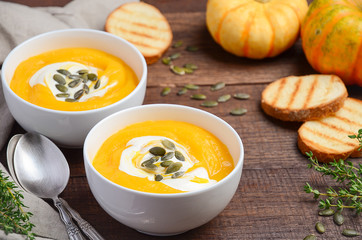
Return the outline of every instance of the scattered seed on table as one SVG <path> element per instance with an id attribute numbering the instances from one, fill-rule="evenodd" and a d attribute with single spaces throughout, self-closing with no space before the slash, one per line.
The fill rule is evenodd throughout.
<path id="1" fill-rule="evenodd" d="M 353 229 L 345 229 L 342 231 L 342 235 L 348 237 L 352 237 L 359 236 L 360 234 L 360 233 Z"/>
<path id="2" fill-rule="evenodd" d="M 189 68 L 183 68 L 183 70 L 184 70 L 186 74 L 191 74 L 195 71 Z"/>
<path id="3" fill-rule="evenodd" d="M 181 53 L 174 53 L 169 56 L 170 60 L 174 60 L 179 58 L 181 55 Z"/>
<path id="4" fill-rule="evenodd" d="M 250 98 L 250 95 L 245 93 L 237 93 L 233 95 L 234 98 L 242 100 L 245 100 Z"/>
<path id="5" fill-rule="evenodd" d="M 207 98 L 206 95 L 202 94 L 194 94 L 190 96 L 191 99 L 200 100 L 205 100 Z"/>
<path id="6" fill-rule="evenodd" d="M 179 95 L 185 95 L 183 94 L 187 93 L 188 89 L 184 87 L 185 88 L 180 89 L 177 93 L 177 95 L 181 96 Z"/>
<path id="7" fill-rule="evenodd" d="M 186 84 L 184 87 L 189 90 L 195 90 L 199 89 L 199 86 L 194 84 Z"/>
<path id="8" fill-rule="evenodd" d="M 169 94 L 171 92 L 171 88 L 170 87 L 166 87 L 162 89 L 164 90 L 161 91 L 161 96 L 165 96 Z"/>
<path id="9" fill-rule="evenodd" d="M 178 75 L 184 75 L 185 73 L 185 72 L 184 68 L 178 67 L 179 66 L 170 65 L 170 68 L 172 72 Z"/>
<path id="10" fill-rule="evenodd" d="M 210 90 L 213 91 L 215 91 L 220 90 L 224 88 L 226 84 L 223 82 L 219 82 L 211 86 Z"/>
<path id="11" fill-rule="evenodd" d="M 341 226 L 344 222 L 344 218 L 340 210 L 338 210 L 333 216 L 333 220 L 336 225 Z"/>
<path id="12" fill-rule="evenodd" d="M 175 48 L 177 48 L 183 45 L 183 41 L 182 40 L 178 40 L 180 41 L 175 42 L 172 47 Z"/>
<path id="13" fill-rule="evenodd" d="M 162 63 L 166 65 L 170 65 L 171 61 L 170 57 L 166 57 L 162 59 Z"/>
<path id="14" fill-rule="evenodd" d="M 317 222 L 315 226 L 316 229 L 318 233 L 323 234 L 325 232 L 325 228 L 323 224 L 321 222 Z"/>
<path id="15" fill-rule="evenodd" d="M 240 116 L 240 115 L 244 115 L 247 111 L 247 109 L 243 108 L 237 108 L 235 109 L 234 109 L 231 111 L 230 112 L 231 115 Z"/>
<path id="16" fill-rule="evenodd" d="M 332 216 L 335 212 L 333 209 L 329 208 L 330 209 L 326 209 L 318 212 L 318 215 L 321 216 Z"/>
<path id="17" fill-rule="evenodd" d="M 231 99 L 231 95 L 229 94 L 225 94 L 227 95 L 223 95 L 218 98 L 218 102 L 223 103 L 221 102 L 226 102 Z"/>
<path id="18" fill-rule="evenodd" d="M 183 67 L 188 69 L 197 70 L 198 68 L 198 66 L 194 64 L 190 63 L 187 63 L 183 65 Z"/>
<path id="19" fill-rule="evenodd" d="M 203 101 L 205 102 L 201 103 L 201 106 L 208 107 L 215 107 L 219 104 L 218 103 L 217 101 L 210 100 L 208 101 Z"/>
<path id="20" fill-rule="evenodd" d="M 186 49 L 186 51 L 193 52 L 195 52 L 199 50 L 200 49 L 196 46 L 187 46 Z"/>
<path id="21" fill-rule="evenodd" d="M 307 236 L 302 240 L 316 240 L 317 239 L 315 235 L 313 234 Z"/>

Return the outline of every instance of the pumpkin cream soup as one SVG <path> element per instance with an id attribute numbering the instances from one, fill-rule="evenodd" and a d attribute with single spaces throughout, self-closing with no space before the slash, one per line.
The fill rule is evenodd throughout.
<path id="1" fill-rule="evenodd" d="M 199 127 L 185 122 L 165 120 L 163 121 L 149 121 L 133 124 L 124 128 L 106 140 L 97 152 L 92 164 L 98 172 L 111 181 L 120 185 L 128 188 L 145 192 L 160 193 L 176 193 L 194 191 L 214 184 L 224 178 L 233 170 L 234 166 L 233 160 L 226 146 L 217 138 L 209 132 Z"/>
<path id="2" fill-rule="evenodd" d="M 11 89 L 20 97 L 29 102 L 42 107 L 56 110 L 73 111 L 80 111 L 94 109 L 109 105 L 118 101 L 130 94 L 136 87 L 139 81 L 133 70 L 120 59 L 110 54 L 95 49 L 85 48 L 65 48 L 50 51 L 30 58 L 20 63 L 15 72 L 10 85 Z"/>

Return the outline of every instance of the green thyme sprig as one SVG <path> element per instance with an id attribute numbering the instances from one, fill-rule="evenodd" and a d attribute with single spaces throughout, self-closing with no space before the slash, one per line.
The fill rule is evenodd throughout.
<path id="1" fill-rule="evenodd" d="M 25 212 L 23 209 L 27 207 L 22 203 L 23 196 L 20 190 L 17 190 L 18 187 L 12 182 L 9 179 L 9 177 L 5 177 L 4 173 L 0 169 L 0 229 L 4 230 L 5 234 L 12 233 L 19 233 L 25 235 L 27 239 L 31 240 L 35 238 L 35 234 L 31 232 L 31 231 L 34 226 L 30 221 L 30 217 L 32 216 L 32 212 Z"/>
<path id="2" fill-rule="evenodd" d="M 351 162 L 342 160 L 331 162 L 327 164 L 320 164 L 315 156 L 314 158 L 313 152 L 306 153 L 311 163 L 307 165 L 309 168 L 313 168 L 317 171 L 329 176 L 338 183 L 344 183 L 344 187 L 341 187 L 337 190 L 331 187 L 327 188 L 325 193 L 311 187 L 308 182 L 304 187 L 304 191 L 308 193 L 313 193 L 315 199 L 324 198 L 319 200 L 319 207 L 322 209 L 328 209 L 334 207 L 342 210 L 347 208 L 354 209 L 358 215 L 362 210 L 362 163 L 357 167 Z M 360 146 L 358 150 L 362 150 L 362 129 L 360 129 L 357 135 L 350 135 L 349 137 L 353 139 L 358 139 Z"/>

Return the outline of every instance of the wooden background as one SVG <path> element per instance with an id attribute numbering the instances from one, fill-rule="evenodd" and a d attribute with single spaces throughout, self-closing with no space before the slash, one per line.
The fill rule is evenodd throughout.
<path id="1" fill-rule="evenodd" d="M 317 215 L 318 203 L 308 194 L 303 191 L 303 187 L 306 182 L 321 190 L 329 184 L 333 186 L 334 182 L 307 167 L 308 161 L 297 148 L 297 133 L 300 123 L 289 123 L 276 120 L 264 114 L 260 106 L 260 94 L 268 83 L 286 76 L 316 73 L 309 65 L 305 58 L 300 41 L 284 53 L 272 59 L 252 60 L 236 57 L 226 52 L 214 42 L 207 30 L 205 23 L 206 0 L 149 0 L 145 1 L 158 7 L 168 20 L 174 33 L 174 41 L 181 40 L 187 45 L 195 45 L 201 49 L 197 52 L 186 52 L 184 48 L 176 49 L 170 48 L 166 55 L 181 51 L 182 57 L 176 60 L 174 64 L 195 63 L 200 67 L 193 75 L 177 76 L 170 72 L 168 68 L 159 61 L 149 67 L 147 91 L 144 103 L 170 103 L 186 105 L 206 110 L 227 121 L 239 134 L 243 142 L 245 150 L 244 168 L 240 184 L 232 201 L 220 215 L 205 225 L 180 235 L 166 238 L 168 239 L 302 239 L 313 232 L 320 239 L 345 239 L 340 232 L 345 228 L 353 228 L 362 233 L 362 221 L 349 211 L 345 211 L 346 220 L 343 226 L 336 226 L 330 218 L 324 218 Z M 82 150 L 62 149 L 71 167 L 71 178 L 67 187 L 61 196 L 87 220 L 107 239 L 156 239 L 156 237 L 144 235 L 119 223 L 102 210 L 92 195 L 88 186 L 84 171 Z M 179 97 L 175 94 L 186 82 L 202 86 L 197 92 L 206 94 L 209 99 L 215 99 L 222 94 L 243 92 L 251 95 L 250 99 L 241 101 L 233 99 L 214 108 L 202 108 L 200 102 L 189 98 L 190 93 Z M 70 0 L 35 0 L 31 1 L 21 0 L 12 1 L 33 6 L 65 5 Z M 230 116 L 229 111 L 236 107 L 246 107 L 248 111 L 245 116 Z M 350 97 L 362 99 L 362 87 L 348 87 Z M 220 91 L 210 92 L 209 87 L 220 80 L 228 85 Z M 316 221 L 321 221 L 327 229 L 325 234 L 320 235 L 313 229 Z M 166 86 L 171 86 L 172 92 L 167 96 L 160 96 L 161 89 Z M 15 124 L 12 134 L 25 132 Z M 1 162 L 5 164 L 5 148 L 1 153 Z M 362 163 L 361 159 L 354 159 L 355 163 Z"/>

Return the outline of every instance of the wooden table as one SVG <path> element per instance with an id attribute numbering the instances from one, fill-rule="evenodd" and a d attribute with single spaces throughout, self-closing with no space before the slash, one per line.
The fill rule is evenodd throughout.
<path id="1" fill-rule="evenodd" d="M 308 160 L 297 148 L 297 133 L 300 123 L 289 123 L 276 120 L 264 114 L 260 106 L 261 93 L 268 83 L 285 76 L 315 73 L 306 60 L 299 40 L 290 50 L 275 58 L 262 60 L 252 60 L 236 57 L 226 52 L 214 42 L 207 30 L 205 23 L 206 0 L 182 0 L 149 0 L 144 1 L 153 4 L 165 14 L 173 30 L 174 41 L 181 40 L 187 45 L 197 45 L 201 50 L 192 53 L 179 49 L 170 48 L 166 55 L 181 51 L 182 57 L 174 62 L 179 65 L 189 62 L 197 64 L 199 68 L 194 74 L 183 76 L 174 75 L 161 61 L 149 66 L 147 91 L 144 104 L 169 103 L 186 105 L 206 110 L 227 121 L 239 134 L 243 142 L 245 150 L 244 167 L 240 184 L 233 199 L 223 212 L 210 222 L 198 228 L 177 236 L 165 238 L 171 239 L 302 239 L 313 232 L 320 239 L 345 239 L 340 233 L 345 228 L 353 228 L 362 233 L 362 221 L 348 211 L 343 212 L 348 216 L 343 226 L 339 227 L 334 224 L 331 218 L 324 218 L 317 215 L 318 203 L 308 194 L 303 191 L 303 186 L 307 182 L 320 189 L 334 182 L 307 168 Z M 101 209 L 90 191 L 84 171 L 82 150 L 62 149 L 71 167 L 71 177 L 67 187 L 61 196 L 100 232 L 107 239 L 157 239 L 154 237 L 145 235 L 123 225 L 112 218 Z M 250 99 L 241 101 L 233 99 L 214 108 L 202 108 L 200 102 L 189 98 L 189 94 L 177 97 L 176 92 L 187 82 L 203 86 L 197 92 L 207 94 L 209 99 L 215 99 L 222 94 L 243 92 L 251 95 Z M 70 0 L 49 0 L 35 1 L 15 0 L 32 6 L 63 5 Z M 248 111 L 245 116 L 230 116 L 229 111 L 236 107 L 246 107 Z M 348 87 L 350 97 L 362 99 L 362 87 Z M 313 227 L 317 221 L 323 222 L 327 229 L 325 234 L 319 236 Z M 216 92 L 209 91 L 211 85 L 222 80 L 227 84 L 226 88 Z M 172 93 L 163 97 L 159 94 L 164 86 L 171 86 Z M 12 134 L 25 132 L 15 124 Z M 5 148 L 1 153 L 1 162 L 5 163 Z M 353 162 L 362 162 L 360 158 Z"/>

